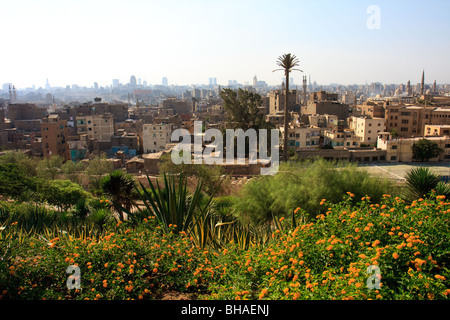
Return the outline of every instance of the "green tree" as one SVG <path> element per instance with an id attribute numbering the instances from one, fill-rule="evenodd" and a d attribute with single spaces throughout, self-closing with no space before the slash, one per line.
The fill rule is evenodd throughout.
<path id="1" fill-rule="evenodd" d="M 89 177 L 89 183 L 92 189 L 96 190 L 100 190 L 100 179 L 107 174 L 111 173 L 114 169 L 113 163 L 108 160 L 105 154 L 100 155 L 102 156 L 97 156 L 90 160 L 85 170 L 86 175 Z"/>
<path id="2" fill-rule="evenodd" d="M 15 163 L 0 163 L 0 194 L 9 197 L 20 200 L 25 200 L 29 201 L 35 198 L 41 184 L 41 180 L 35 177 L 30 176 L 26 172 L 19 164 Z"/>
<path id="3" fill-rule="evenodd" d="M 267 149 L 270 154 L 271 131 L 269 129 L 273 128 L 273 125 L 265 119 L 265 115 L 259 111 L 259 108 L 262 104 L 262 99 L 260 95 L 246 90 L 238 89 L 237 91 L 227 88 L 222 90 L 220 95 L 224 102 L 224 106 L 227 116 L 226 128 L 222 128 L 223 140 L 223 146 L 226 146 L 226 138 L 225 129 L 241 129 L 245 132 L 249 129 L 255 129 L 257 137 L 259 133 L 258 129 L 268 129 L 267 141 Z M 245 156 L 248 156 L 251 147 L 249 137 L 245 137 Z M 226 152 L 233 152 L 237 155 L 237 137 L 234 137 L 234 150 L 226 150 Z M 259 138 L 257 140 L 256 151 L 259 147 Z"/>
<path id="4" fill-rule="evenodd" d="M 393 128 L 389 131 L 393 138 L 399 137 L 398 136 L 398 130 L 394 128 Z"/>
<path id="5" fill-rule="evenodd" d="M 67 210 L 72 206 L 76 205 L 79 200 L 88 198 L 89 194 L 79 185 L 69 180 L 50 180 L 43 184 L 41 191 L 44 200 L 50 204 L 58 206 L 60 210 Z"/>
<path id="6" fill-rule="evenodd" d="M 50 179 L 52 180 L 62 173 L 62 166 L 64 162 L 64 160 L 61 156 L 57 155 L 54 155 L 49 158 L 45 158 L 39 161 L 37 165 L 37 175 L 42 178 L 46 179 Z"/>
<path id="7" fill-rule="evenodd" d="M 434 158 L 439 156 L 439 154 L 443 152 L 443 151 L 442 147 L 441 149 L 438 144 L 430 140 L 426 139 L 420 139 L 419 141 L 413 144 L 412 148 L 413 154 L 413 158 L 417 160 L 423 161 L 427 161 L 431 158 Z"/>
<path id="8" fill-rule="evenodd" d="M 228 88 L 225 88 L 219 93 L 224 102 L 224 106 L 227 116 L 227 128 L 237 129 L 241 129 L 245 131 L 250 128 L 257 129 L 266 128 L 268 124 L 265 120 L 264 114 L 260 112 L 258 108 L 262 105 L 262 99 L 260 95 L 240 88 L 236 91 Z"/>
<path id="9" fill-rule="evenodd" d="M 80 161 L 76 162 L 72 161 L 66 161 L 62 166 L 61 168 L 62 172 L 65 176 L 65 177 L 73 182 L 78 183 L 80 182 L 80 173 L 84 173 L 85 168 L 85 164 L 84 163 Z"/>
<path id="10" fill-rule="evenodd" d="M 37 166 L 38 161 L 34 158 L 30 157 L 25 154 L 21 152 L 15 151 L 7 151 L 4 155 L 0 156 L 0 163 L 9 163 L 16 164 L 29 176 L 36 176 L 37 174 L 36 168 Z"/>
<path id="11" fill-rule="evenodd" d="M 100 182 L 100 187 L 103 193 L 109 196 L 113 202 L 113 207 L 119 213 L 119 218 L 122 222 L 124 220 L 124 216 L 123 212 L 120 207 L 123 207 L 129 211 L 132 205 L 132 192 L 134 188 L 134 183 L 133 179 L 131 175 L 127 174 L 120 170 L 116 170 L 102 178 Z"/>
<path id="12" fill-rule="evenodd" d="M 289 98 L 288 100 L 289 94 L 289 75 L 291 71 L 297 70 L 302 72 L 302 70 L 296 69 L 294 68 L 299 65 L 299 61 L 295 55 L 289 53 L 283 55 L 278 58 L 277 65 L 283 69 L 277 69 L 273 71 L 283 70 L 285 74 L 285 80 L 286 78 L 285 87 L 285 92 L 284 115 L 284 141 L 283 154 L 283 158 L 286 162 L 288 159 L 288 137 L 289 115 L 288 104 Z"/>

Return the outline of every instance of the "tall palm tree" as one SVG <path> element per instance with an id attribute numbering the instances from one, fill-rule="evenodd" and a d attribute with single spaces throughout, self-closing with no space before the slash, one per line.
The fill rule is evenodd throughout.
<path id="1" fill-rule="evenodd" d="M 284 138 L 283 157 L 286 162 L 288 159 L 288 138 L 289 112 L 288 108 L 289 80 L 289 73 L 294 70 L 303 72 L 304 71 L 294 68 L 299 65 L 299 61 L 295 55 L 289 53 L 278 57 L 277 65 L 281 67 L 281 69 L 277 69 L 272 71 L 284 70 L 286 79 L 285 88 L 286 92 L 285 93 L 284 119 Z"/>

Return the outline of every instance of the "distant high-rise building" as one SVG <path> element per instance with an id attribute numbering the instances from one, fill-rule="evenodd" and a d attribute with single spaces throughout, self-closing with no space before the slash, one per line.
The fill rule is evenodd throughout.
<path id="1" fill-rule="evenodd" d="M 209 85 L 212 86 L 213 84 L 213 79 L 211 76 L 209 79 Z"/>
<path id="2" fill-rule="evenodd" d="M 137 81 L 135 76 L 133 74 L 130 78 L 130 86 L 133 88 L 135 88 L 137 84 Z"/>
<path id="3" fill-rule="evenodd" d="M 46 82 L 45 88 L 47 89 L 50 89 L 50 85 L 47 77 Z"/>
<path id="4" fill-rule="evenodd" d="M 217 79 L 215 76 L 213 79 L 213 85 L 216 86 L 217 84 Z"/>
<path id="5" fill-rule="evenodd" d="M 117 88 L 119 85 L 119 79 L 114 79 L 113 78 L 112 83 L 113 88 Z"/>
<path id="6" fill-rule="evenodd" d="M 163 77 L 162 80 L 162 85 L 164 86 L 168 86 L 168 81 L 167 77 Z"/>
<path id="7" fill-rule="evenodd" d="M 99 87 L 97 82 L 94 82 L 94 89 L 97 90 L 98 90 Z"/>
<path id="8" fill-rule="evenodd" d="M 257 85 L 257 76 L 255 75 L 253 79 L 253 87 L 256 87 Z"/>

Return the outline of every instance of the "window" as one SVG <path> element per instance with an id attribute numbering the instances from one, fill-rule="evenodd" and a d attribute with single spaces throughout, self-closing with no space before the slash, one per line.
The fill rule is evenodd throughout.
<path id="1" fill-rule="evenodd" d="M 400 131 L 405 132 L 409 131 L 408 130 L 408 128 L 406 127 L 402 127 L 401 126 Z"/>
<path id="2" fill-rule="evenodd" d="M 396 150 L 397 149 L 397 145 L 393 145 L 392 144 L 391 149 Z"/>
<path id="3" fill-rule="evenodd" d="M 396 161 L 397 159 L 397 157 L 395 156 L 391 156 L 391 161 Z"/>
<path id="4" fill-rule="evenodd" d="M 402 122 L 402 124 L 408 124 L 409 122 L 409 120 L 405 119 L 403 119 Z"/>

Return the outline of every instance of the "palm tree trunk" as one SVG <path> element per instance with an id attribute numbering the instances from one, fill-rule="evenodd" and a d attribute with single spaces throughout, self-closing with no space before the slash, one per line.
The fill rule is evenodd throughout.
<path id="1" fill-rule="evenodd" d="M 288 71 L 285 73 L 286 77 L 286 84 L 285 88 L 286 92 L 285 91 L 284 120 L 284 142 L 283 157 L 286 162 L 288 159 L 288 126 L 289 122 L 288 115 L 289 117 L 288 104 L 289 84 L 289 73 Z"/>

